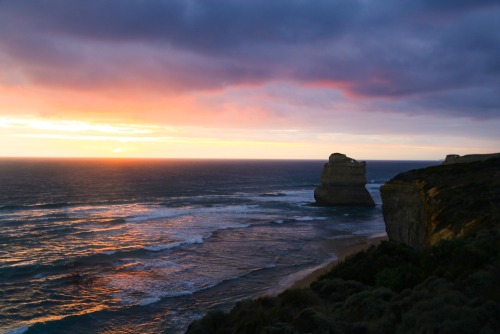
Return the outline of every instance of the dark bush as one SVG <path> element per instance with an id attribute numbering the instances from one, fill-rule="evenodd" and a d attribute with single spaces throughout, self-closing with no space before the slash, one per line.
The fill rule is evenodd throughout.
<path id="1" fill-rule="evenodd" d="M 332 279 L 323 279 L 315 281 L 311 285 L 311 289 L 317 292 L 321 297 L 326 299 L 330 302 L 338 302 L 343 301 L 353 294 L 360 292 L 368 288 L 367 286 L 357 281 L 350 280 L 348 281 L 341 279 L 334 278 Z"/>

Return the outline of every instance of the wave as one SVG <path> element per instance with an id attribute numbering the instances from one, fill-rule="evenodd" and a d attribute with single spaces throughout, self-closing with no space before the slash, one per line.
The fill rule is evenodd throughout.
<path id="1" fill-rule="evenodd" d="M 102 253 L 106 255 L 111 255 L 116 254 L 116 251 L 103 251 Z"/>
<path id="2" fill-rule="evenodd" d="M 259 208 L 257 205 L 244 204 L 246 205 L 222 205 L 200 206 L 188 206 L 179 208 L 151 206 L 149 207 L 145 206 L 142 212 L 139 213 L 126 218 L 127 222 L 138 223 L 151 220 L 173 218 L 187 215 L 208 214 L 241 214 L 251 212 L 251 210 Z"/>
<path id="3" fill-rule="evenodd" d="M 160 301 L 165 298 L 171 298 L 183 296 L 191 295 L 197 291 L 179 291 L 179 292 L 172 293 L 174 292 L 166 293 L 160 293 L 157 295 L 155 295 L 140 299 L 137 305 L 141 306 L 145 306 L 156 303 Z"/>
<path id="4" fill-rule="evenodd" d="M 265 193 L 258 195 L 261 197 L 283 197 L 287 196 L 287 194 L 282 192 L 279 192 L 275 193 Z"/>
<path id="5" fill-rule="evenodd" d="M 133 297 L 138 294 L 136 290 L 135 293 L 128 293 L 122 292 L 116 295 L 124 304 L 144 306 L 156 303 L 168 298 L 173 298 L 181 296 L 193 295 L 197 293 L 221 286 L 221 285 L 236 281 L 263 271 L 274 270 L 277 266 L 275 262 L 265 264 L 261 267 L 253 269 L 241 274 L 211 283 L 202 283 L 198 286 L 191 289 L 186 289 L 175 291 L 167 291 L 169 290 L 160 288 L 152 291 L 150 290 L 144 292 L 145 296 L 139 297 Z M 122 295 L 126 293 L 126 296 Z"/>
<path id="6" fill-rule="evenodd" d="M 304 222 L 313 221 L 330 219 L 327 217 L 316 217 L 308 216 L 305 216 L 301 217 L 293 217 L 284 219 L 274 220 L 273 219 L 272 223 L 279 224 L 283 224 L 287 222 Z"/>
<path id="7" fill-rule="evenodd" d="M 193 244 L 200 244 L 204 242 L 202 236 L 198 235 L 197 235 L 186 239 L 182 241 L 175 242 L 167 244 L 153 245 L 144 247 L 145 250 L 153 252 L 157 252 L 165 250 L 170 249 L 184 245 Z"/>
<path id="8" fill-rule="evenodd" d="M 58 209 L 67 207 L 78 206 L 83 204 L 85 203 L 69 202 L 58 202 L 54 203 L 42 203 L 18 205 L 4 205 L 0 207 L 0 211 L 10 211 L 31 210 Z M 85 205 L 89 205 L 86 202 Z"/>
<path id="9" fill-rule="evenodd" d="M 80 207 L 78 206 L 87 207 L 94 207 L 116 205 L 120 205 L 133 203 L 134 202 L 123 200 L 117 201 L 105 201 L 83 202 L 66 202 L 44 203 L 22 204 L 12 204 L 0 205 L 0 211 L 10 211 L 33 210 L 42 210 L 59 209 L 71 207 Z"/>
<path id="10" fill-rule="evenodd" d="M 6 331 L 5 334 L 21 334 L 25 333 L 29 330 L 29 326 L 22 326 L 12 329 Z"/>
<path id="11" fill-rule="evenodd" d="M 104 264 L 124 258 L 129 257 L 143 257 L 149 252 L 157 252 L 169 250 L 188 245 L 201 244 L 207 239 L 213 236 L 217 231 L 246 228 L 253 226 L 250 224 L 242 224 L 235 223 L 231 224 L 215 224 L 206 226 L 206 228 L 203 235 L 188 235 L 176 234 L 173 230 L 171 235 L 175 241 L 144 246 L 138 245 L 134 247 L 120 248 L 109 248 L 100 250 L 96 249 L 93 253 L 83 255 L 79 255 L 72 258 L 56 259 L 48 263 L 41 263 L 36 259 L 30 259 L 29 261 L 13 262 L 5 262 L 0 265 L 0 273 L 5 270 L 10 274 L 23 275 L 30 275 L 34 271 L 42 270 L 51 272 L 55 270 L 64 270 L 64 268 L 100 264 Z M 114 229 L 112 228 L 94 229 L 93 231 L 106 231 Z M 77 234 L 86 233 L 91 233 L 92 231 L 88 232 L 77 232 Z M 122 229 L 125 227 L 120 227 L 117 229 Z M 15 271 L 9 272 L 11 270 Z"/>
<path id="12" fill-rule="evenodd" d="M 312 202 L 313 198 L 311 189 L 297 190 L 285 190 L 273 192 L 259 193 L 261 194 L 251 193 L 237 193 L 238 197 L 254 201 L 258 203 L 265 202 L 283 202 L 293 204 L 303 203 L 307 203 Z"/>
<path id="13" fill-rule="evenodd" d="M 218 226 L 217 230 L 225 230 L 232 229 L 247 228 L 253 225 L 250 224 L 230 224 L 226 225 Z"/>
<path id="14" fill-rule="evenodd" d="M 293 220 L 298 221 L 310 221 L 321 220 L 325 220 L 329 218 L 325 217 L 314 217 L 306 216 L 304 217 L 299 217 L 293 218 Z"/>

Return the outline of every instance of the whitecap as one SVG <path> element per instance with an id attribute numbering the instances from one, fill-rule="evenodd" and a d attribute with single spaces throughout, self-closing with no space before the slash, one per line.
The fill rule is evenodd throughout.
<path id="1" fill-rule="evenodd" d="M 309 203 L 312 199 L 311 191 L 309 190 L 299 190 L 291 191 L 293 190 L 280 191 L 272 193 L 264 194 L 238 194 L 242 197 L 247 198 L 254 201 L 261 202 L 275 202 L 280 201 L 278 202 L 297 203 Z"/>
<path id="2" fill-rule="evenodd" d="M 298 217 L 292 218 L 296 221 L 307 221 L 322 220 L 329 219 L 326 217 L 314 217 L 306 216 L 304 217 Z"/>
<path id="3" fill-rule="evenodd" d="M 168 244 L 153 245 L 144 247 L 145 250 L 153 252 L 156 252 L 169 249 L 176 247 L 177 247 L 183 244 L 183 242 L 176 242 Z"/>
<path id="4" fill-rule="evenodd" d="M 223 214 L 243 214 L 248 213 L 255 209 L 259 209 L 259 205 L 215 205 L 213 206 L 187 206 L 182 208 L 160 207 L 145 207 L 126 218 L 127 221 L 133 223 L 139 223 L 152 220 L 166 219 L 185 216 L 190 216 L 200 214 L 204 215 Z"/>
<path id="5" fill-rule="evenodd" d="M 163 298 L 170 298 L 189 295 L 193 295 L 192 294 L 197 291 L 195 290 L 191 291 L 182 291 L 166 293 L 158 293 L 157 295 L 151 296 L 145 298 L 141 298 L 139 301 L 139 306 L 143 306 L 151 304 L 158 302 Z"/>
<path id="6" fill-rule="evenodd" d="M 157 296 L 152 296 L 152 297 L 141 299 L 139 303 L 140 306 L 143 306 L 155 303 L 161 300 L 161 297 Z"/>
<path id="7" fill-rule="evenodd" d="M 170 249 L 184 245 L 189 244 L 200 244 L 204 242 L 203 237 L 199 235 L 195 235 L 184 240 L 185 241 L 180 241 L 167 244 L 152 245 L 144 247 L 145 250 L 155 252 Z"/>
<path id="8" fill-rule="evenodd" d="M 6 331 L 5 334 L 21 334 L 25 333 L 29 330 L 29 326 L 20 326 L 22 327 L 15 328 L 11 330 Z"/>
<path id="9" fill-rule="evenodd" d="M 164 298 L 171 298 L 189 295 L 192 295 L 196 290 L 191 291 L 179 291 L 175 292 L 153 291 L 148 293 L 141 297 L 128 296 L 128 294 L 124 292 L 114 294 L 114 297 L 118 298 L 122 304 L 135 305 L 145 306 L 156 303 L 160 301 Z"/>
<path id="10" fill-rule="evenodd" d="M 216 229 L 220 230 L 234 229 L 243 228 L 247 228 L 251 226 L 251 224 L 231 224 L 227 225 L 221 226 Z"/>

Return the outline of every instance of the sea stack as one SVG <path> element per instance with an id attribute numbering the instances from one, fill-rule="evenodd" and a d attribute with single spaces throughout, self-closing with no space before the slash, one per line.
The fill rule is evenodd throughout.
<path id="1" fill-rule="evenodd" d="M 341 153 L 335 153 L 330 155 L 329 162 L 325 164 L 321 176 L 321 183 L 319 187 L 315 189 L 314 195 L 317 206 L 344 206 L 371 207 L 375 206 L 374 202 L 369 193 L 365 187 L 366 183 L 366 162 L 362 161 L 359 162 Z"/>

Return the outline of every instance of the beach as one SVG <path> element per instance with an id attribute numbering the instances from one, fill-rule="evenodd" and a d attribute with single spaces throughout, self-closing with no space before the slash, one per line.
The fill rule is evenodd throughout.
<path id="1" fill-rule="evenodd" d="M 301 276 L 290 282 L 290 284 L 286 289 L 298 289 L 307 288 L 315 281 L 322 276 L 328 273 L 334 266 L 343 261 L 348 257 L 377 245 L 383 241 L 388 240 L 387 234 L 375 234 L 370 236 L 357 238 L 354 240 L 343 240 L 332 243 L 331 247 L 336 250 L 338 258 L 333 260 L 322 266 L 310 269 L 310 270 L 303 272 Z"/>

